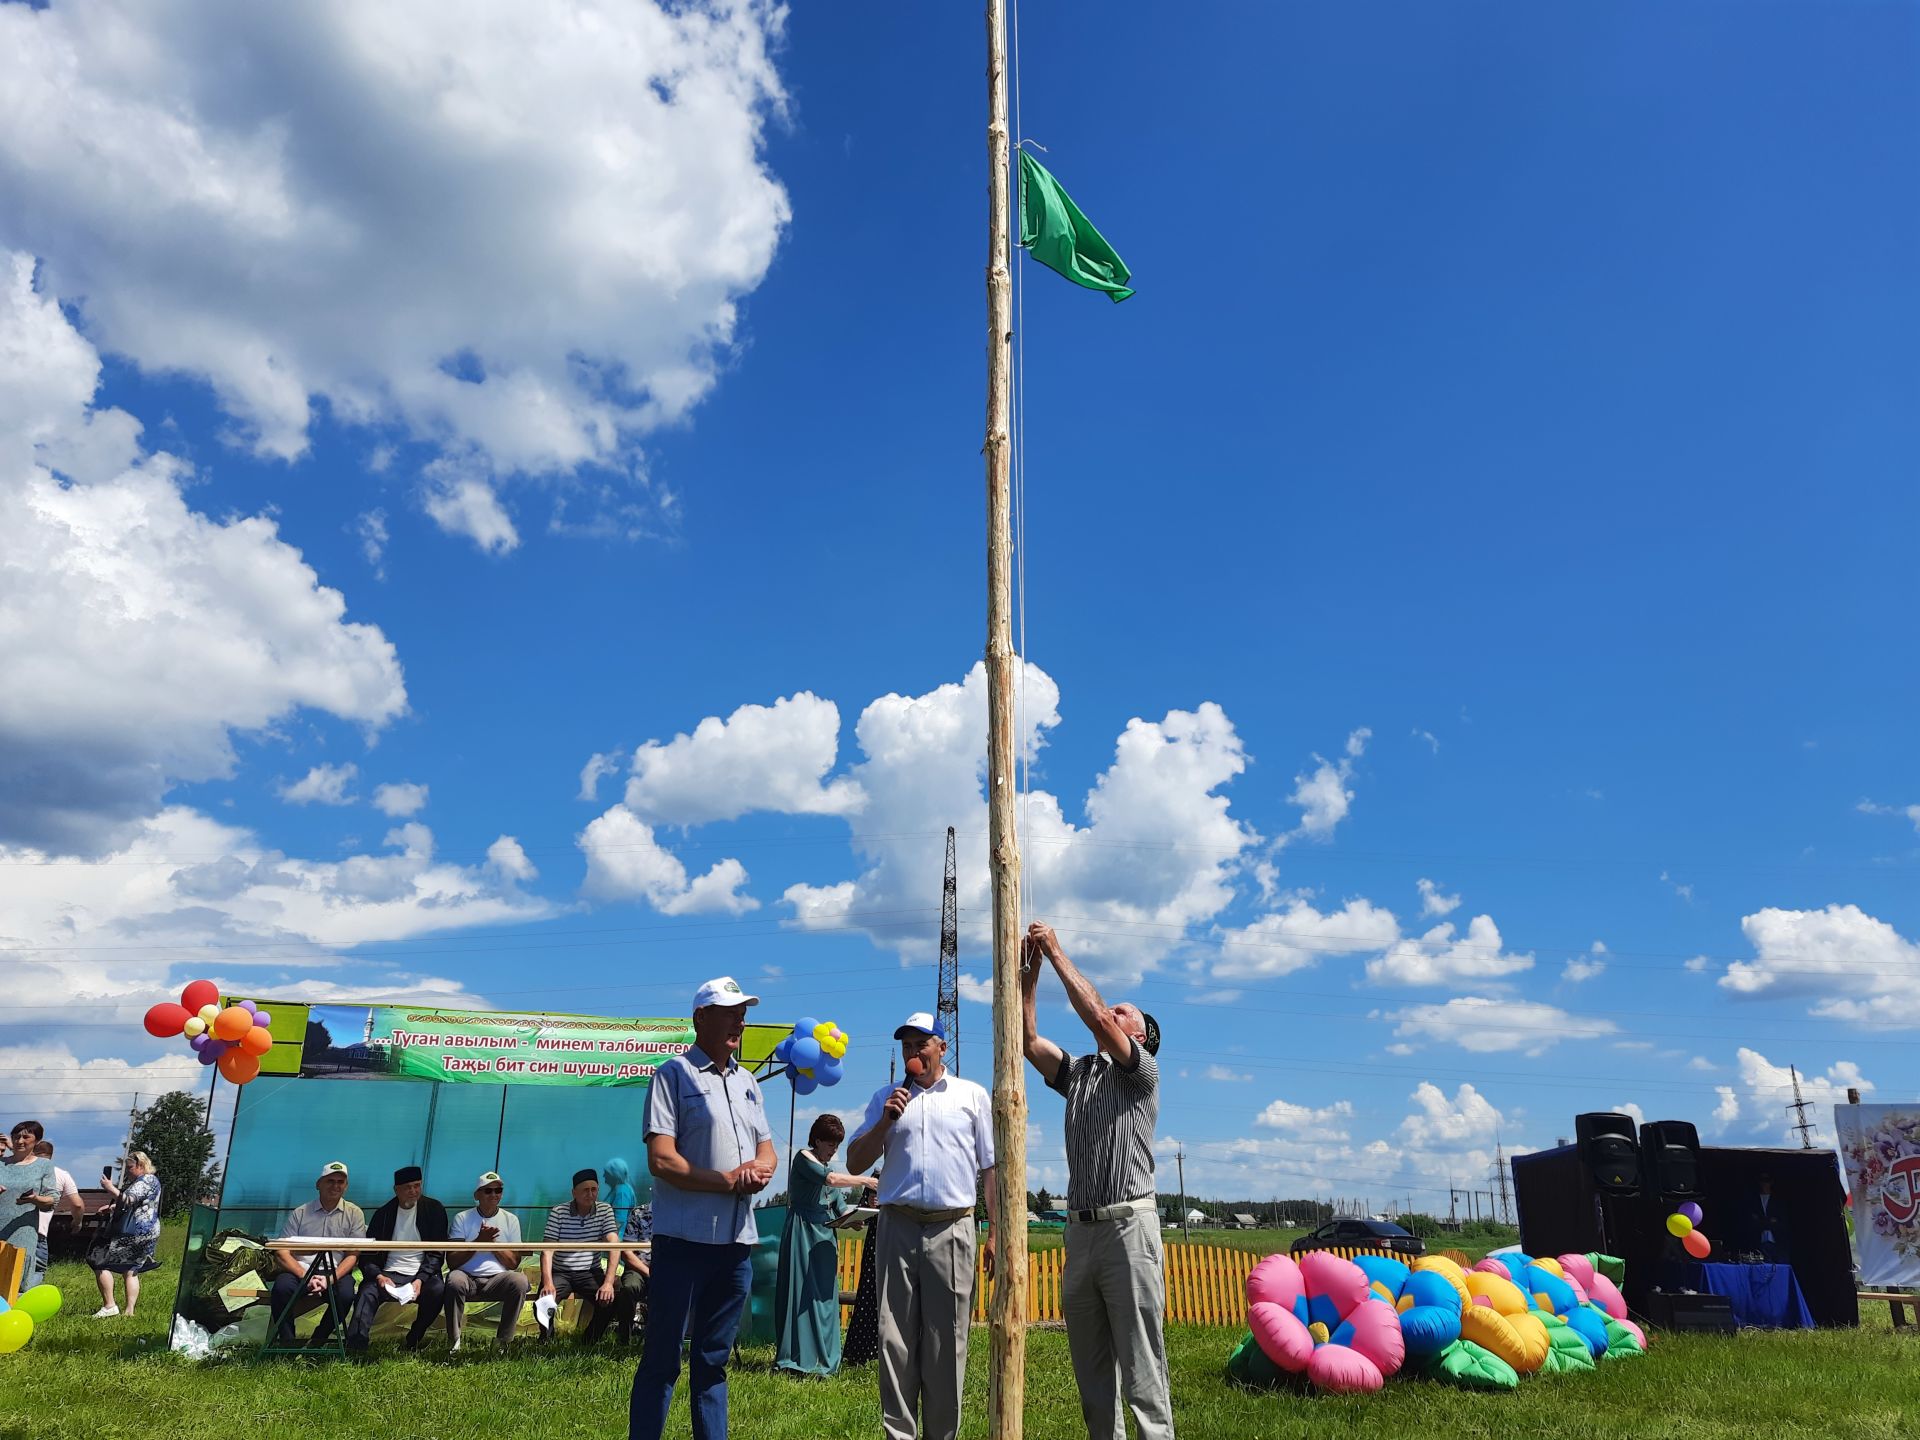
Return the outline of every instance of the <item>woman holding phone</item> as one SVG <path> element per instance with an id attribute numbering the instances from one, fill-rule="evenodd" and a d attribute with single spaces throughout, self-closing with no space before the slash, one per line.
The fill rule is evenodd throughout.
<path id="1" fill-rule="evenodd" d="M 102 1186 L 112 1198 L 100 1211 L 111 1215 L 102 1238 L 88 1251 L 87 1262 L 95 1272 L 103 1303 L 91 1318 L 102 1319 L 134 1314 L 140 1289 L 139 1275 L 156 1267 L 155 1253 L 160 1227 L 161 1186 L 153 1173 L 152 1161 L 144 1150 L 130 1152 L 122 1172 L 127 1182 L 124 1189 L 113 1184 L 110 1168 L 102 1168 Z M 114 1274 L 122 1274 L 127 1298 L 124 1312 L 115 1304 Z"/>

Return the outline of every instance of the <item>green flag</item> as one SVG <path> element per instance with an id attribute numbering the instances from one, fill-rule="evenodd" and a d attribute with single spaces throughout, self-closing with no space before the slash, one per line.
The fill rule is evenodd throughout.
<path id="1" fill-rule="evenodd" d="M 1019 152 L 1021 205 L 1021 244 L 1037 261 L 1083 287 L 1109 293 L 1117 304 L 1135 293 L 1127 284 L 1131 271 L 1049 172 L 1024 149 Z"/>

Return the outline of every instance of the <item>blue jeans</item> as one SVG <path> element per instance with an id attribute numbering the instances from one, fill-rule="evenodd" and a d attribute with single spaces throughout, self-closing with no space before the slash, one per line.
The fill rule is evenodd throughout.
<path id="1" fill-rule="evenodd" d="M 693 1440 L 725 1440 L 727 1433 L 726 1365 L 751 1291 L 751 1247 L 745 1244 L 709 1244 L 656 1234 L 652 1248 L 649 1315 L 642 1358 L 636 1372 L 630 1403 L 630 1440 L 660 1440 L 680 1368 L 682 1337 L 690 1337 L 689 1376 Z"/>

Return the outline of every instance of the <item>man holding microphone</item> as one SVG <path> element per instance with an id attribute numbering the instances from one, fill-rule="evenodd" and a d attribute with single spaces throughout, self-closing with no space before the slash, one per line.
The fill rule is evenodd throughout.
<path id="1" fill-rule="evenodd" d="M 847 1145 L 848 1168 L 858 1175 L 883 1157 L 876 1236 L 880 1382 L 884 1433 L 888 1440 L 952 1440 L 958 1434 L 967 1358 L 977 1238 L 974 1206 L 977 1185 L 985 1179 L 990 1222 L 983 1255 L 988 1276 L 993 1275 L 993 1225 L 997 1218 L 992 1172 L 995 1163 L 990 1098 L 986 1089 L 945 1070 L 945 1028 L 928 1012 L 917 1012 L 896 1029 L 908 1078 L 904 1086 L 883 1086 L 871 1097 L 861 1129 Z"/>
<path id="2" fill-rule="evenodd" d="M 1050 926 L 1034 923 L 1023 950 L 1022 985 L 1025 1054 L 1049 1085 L 1066 1098 L 1065 1145 L 1069 1173 L 1063 1306 L 1071 1356 L 1090 1440 L 1125 1440 L 1120 1395 L 1133 1414 L 1138 1440 L 1174 1440 L 1165 1348 L 1163 1257 L 1156 1201 L 1153 1147 L 1158 1101 L 1158 1024 L 1133 1004 L 1109 1007 L 1068 958 Z M 1051 963 L 1094 1043 L 1091 1053 L 1072 1057 L 1037 1031 L 1036 991 L 1045 963 Z"/>

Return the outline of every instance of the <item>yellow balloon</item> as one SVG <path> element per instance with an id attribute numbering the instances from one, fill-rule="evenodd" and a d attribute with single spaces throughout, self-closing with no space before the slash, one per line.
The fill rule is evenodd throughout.
<path id="1" fill-rule="evenodd" d="M 29 1342 L 33 1332 L 33 1321 L 25 1311 L 15 1308 L 0 1315 L 0 1354 L 11 1353 L 19 1350 Z"/>
<path id="2" fill-rule="evenodd" d="M 220 1013 L 221 1007 L 216 1004 L 209 1004 L 204 1006 L 197 1012 L 198 1018 L 210 1026 Z"/>
<path id="3" fill-rule="evenodd" d="M 184 1022 L 183 1033 L 189 1038 L 197 1037 L 205 1032 L 207 1028 L 207 1021 L 195 1015 Z"/>
<path id="4" fill-rule="evenodd" d="M 1694 1229 L 1693 1223 L 1686 1215 L 1676 1212 L 1667 1217 L 1666 1226 L 1670 1234 L 1677 1238 L 1683 1238 Z"/>

